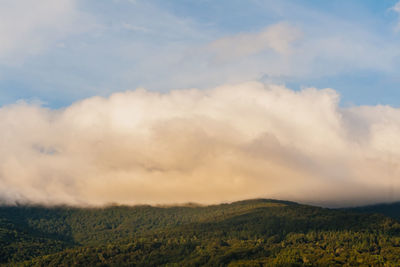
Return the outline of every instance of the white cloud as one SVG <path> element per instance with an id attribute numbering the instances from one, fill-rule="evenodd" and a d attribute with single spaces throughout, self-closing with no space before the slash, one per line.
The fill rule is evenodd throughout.
<path id="1" fill-rule="evenodd" d="M 4 64 L 6 62 L 11 64 L 16 60 L 20 60 L 27 56 L 34 55 L 41 53 L 44 49 L 70 34 L 80 32 L 88 27 L 88 20 L 82 21 L 83 17 L 81 13 L 77 10 L 77 2 L 74 0 L 37 0 L 33 1 L 27 0 L 6 0 L 0 2 L 0 62 Z"/>
<path id="2" fill-rule="evenodd" d="M 395 12 L 399 15 L 400 15 L 400 1 L 398 2 L 391 8 L 389 9 Z M 400 29 L 400 20 L 397 24 L 396 28 L 394 29 L 397 31 L 399 31 Z"/>
<path id="3" fill-rule="evenodd" d="M 400 13 L 400 2 L 397 2 L 391 9 L 396 12 L 399 13 Z"/>
<path id="4" fill-rule="evenodd" d="M 376 201 L 399 200 L 400 144 L 400 110 L 386 106 L 372 106 L 344 108 L 338 107 L 339 95 L 332 89 L 319 90 L 311 88 L 296 92 L 281 86 L 252 83 L 226 85 L 207 90 L 194 89 L 173 91 L 163 94 L 139 90 L 113 94 L 109 98 L 95 97 L 83 100 L 61 110 L 51 110 L 32 104 L 21 103 L 0 108 L 0 194 L 6 202 L 22 201 L 51 204 L 100 204 L 115 202 L 127 204 L 140 203 L 161 203 L 194 202 L 211 203 L 256 197 L 269 197 L 333 205 L 338 204 L 368 203 Z"/>
<path id="5" fill-rule="evenodd" d="M 132 24 L 127 23 L 123 23 L 122 25 L 122 29 L 123 28 L 129 31 L 140 32 L 147 32 L 150 30 L 146 28 L 141 26 L 137 26 Z"/>
<path id="6" fill-rule="evenodd" d="M 230 61 L 235 59 L 244 57 L 262 52 L 266 50 L 271 50 L 283 55 L 288 55 L 291 51 L 291 44 L 302 36 L 302 34 L 300 30 L 286 23 L 279 23 L 269 26 L 260 32 L 252 33 L 241 33 L 231 36 L 221 38 L 214 41 L 208 47 L 215 55 L 216 59 L 219 61 Z"/>
<path id="7" fill-rule="evenodd" d="M 290 81 L 312 83 L 316 79 L 366 71 L 371 72 L 382 72 L 391 75 L 396 72 L 400 53 L 399 46 L 363 29 L 357 25 L 345 21 L 330 20 L 322 22 L 315 26 L 305 25 L 294 27 L 287 23 L 282 22 L 268 26 L 263 31 L 254 33 L 242 33 L 209 41 L 199 40 L 195 43 L 183 43 L 179 42 L 167 43 L 161 46 L 157 43 L 147 44 L 136 43 L 127 50 L 120 50 L 135 62 L 127 69 L 123 69 L 117 73 L 121 80 L 133 83 L 137 81 L 140 86 L 167 90 L 172 87 L 181 88 L 194 87 L 207 88 L 223 83 L 235 83 L 258 79 L 265 74 L 269 81 L 282 83 Z M 129 53 L 129 51 L 141 51 L 141 57 Z"/>

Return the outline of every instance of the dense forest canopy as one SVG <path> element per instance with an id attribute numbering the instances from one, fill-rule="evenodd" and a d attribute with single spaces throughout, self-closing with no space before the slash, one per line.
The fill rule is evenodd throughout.
<path id="1" fill-rule="evenodd" d="M 400 227 L 396 204 L 392 204 L 393 210 L 386 204 L 384 210 L 377 206 L 354 209 L 330 209 L 304 205 L 286 201 L 256 199 L 225 204 L 206 206 L 191 205 L 162 207 L 144 206 L 113 206 L 100 208 L 52 207 L 28 206 L 0 206 L 0 262 L 5 266 L 13 265 L 28 266 L 160 266 L 263 266 L 374 265 L 395 264 L 400 262 Z M 392 218 L 376 213 L 389 211 Z"/>

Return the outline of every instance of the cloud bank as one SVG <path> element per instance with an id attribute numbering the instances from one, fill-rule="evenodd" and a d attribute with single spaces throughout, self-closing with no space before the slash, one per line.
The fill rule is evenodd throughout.
<path id="1" fill-rule="evenodd" d="M 53 110 L 34 104 L 22 102 L 0 108 L 0 195 L 3 202 L 9 203 L 22 202 L 47 204 L 100 205 L 110 203 L 133 204 L 179 203 L 188 202 L 213 203 L 258 197 L 279 198 L 331 206 L 360 204 L 382 201 L 399 200 L 400 154 L 400 109 L 387 106 L 364 106 L 344 108 L 338 106 L 339 96 L 334 90 L 309 88 L 297 92 L 278 85 L 251 82 L 235 85 L 226 85 L 206 90 L 193 89 L 172 91 L 162 94 L 141 89 L 114 94 L 107 98 L 93 97 L 75 103 L 65 109 Z"/>

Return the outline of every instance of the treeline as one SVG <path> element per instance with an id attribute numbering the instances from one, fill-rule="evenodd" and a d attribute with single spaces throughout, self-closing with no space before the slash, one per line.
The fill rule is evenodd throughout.
<path id="1" fill-rule="evenodd" d="M 112 207 L 91 209 L 62 207 L 53 208 L 37 207 L 0 207 L 0 262 L 5 265 L 38 266 L 200 266 L 346 266 L 390 266 L 400 263 L 400 225 L 396 220 L 377 214 L 365 214 L 352 211 L 327 209 L 286 202 L 259 199 L 212 206 L 164 207 L 139 206 L 133 207 Z"/>

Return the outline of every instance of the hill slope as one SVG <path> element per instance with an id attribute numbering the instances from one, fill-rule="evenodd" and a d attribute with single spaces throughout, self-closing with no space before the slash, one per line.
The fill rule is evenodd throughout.
<path id="1" fill-rule="evenodd" d="M 392 203 L 387 203 L 371 205 L 360 207 L 352 208 L 354 209 L 348 209 L 356 212 L 371 213 L 375 213 L 382 214 L 389 217 L 393 218 L 399 221 L 400 221 L 400 202 L 396 202 Z"/>
<path id="2" fill-rule="evenodd" d="M 89 209 L 65 207 L 48 208 L 42 207 L 0 207 L 0 262 L 5 265 L 46 266 L 74 265 L 93 266 L 156 266 L 160 265 L 179 266 L 256 266 L 349 265 L 372 264 L 378 266 L 384 263 L 400 263 L 400 225 L 396 220 L 377 214 L 366 214 L 345 210 L 333 210 L 282 201 L 258 199 L 211 206 L 163 207 L 139 206 L 130 207 L 122 206 Z"/>

